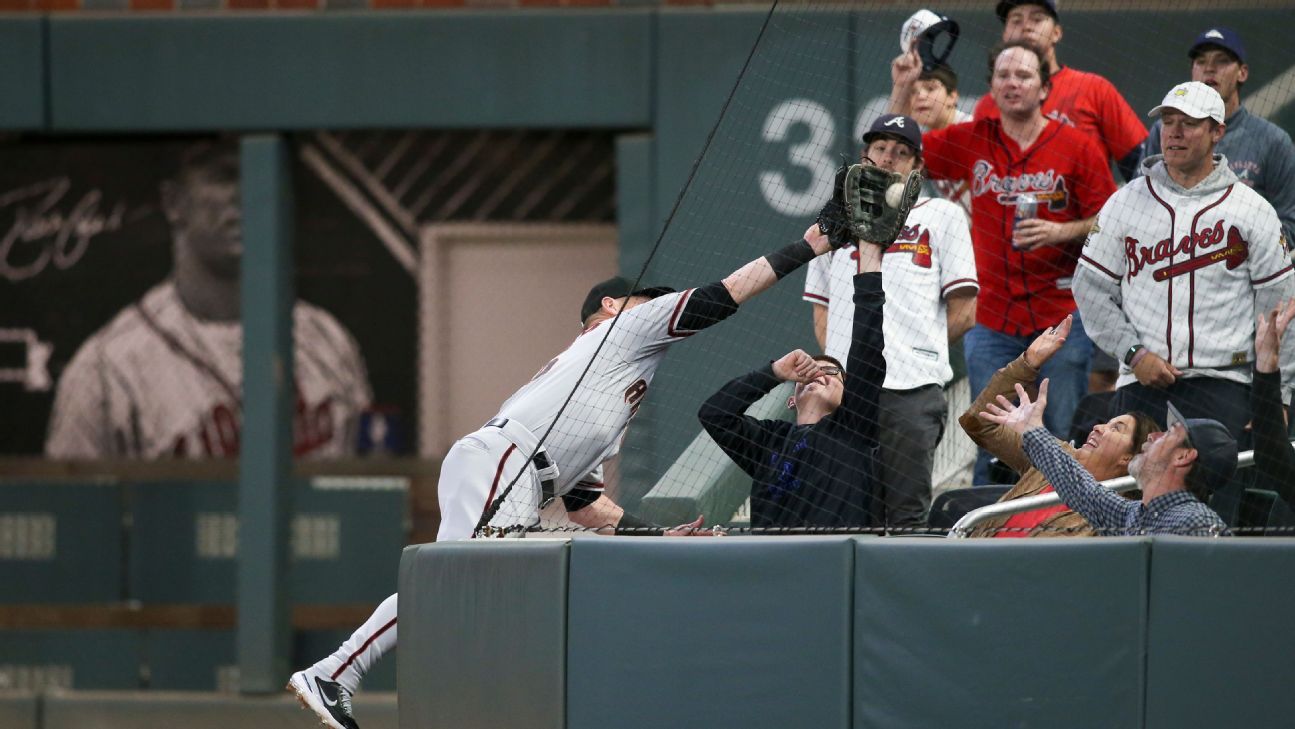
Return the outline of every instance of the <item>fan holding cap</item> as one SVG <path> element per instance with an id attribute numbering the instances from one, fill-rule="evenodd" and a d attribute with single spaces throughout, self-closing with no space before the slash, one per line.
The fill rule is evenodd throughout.
<path id="1" fill-rule="evenodd" d="M 1074 294 L 1090 336 L 1099 347 L 1123 361 L 1112 411 L 1138 410 L 1156 415 L 1170 403 L 1189 416 L 1214 418 L 1240 440 L 1250 416 L 1249 399 L 1257 311 L 1271 311 L 1295 293 L 1295 282 L 1275 210 L 1260 195 L 1241 183 L 1216 147 L 1225 136 L 1225 103 L 1217 91 L 1204 83 L 1193 81 L 1175 85 L 1149 114 L 1160 119 L 1163 154 L 1143 161 L 1144 178 L 1117 191 L 1101 209 L 1084 246 L 1074 282 Z M 1295 372 L 1295 355 L 1285 342 L 1281 354 L 1282 381 L 1288 397 Z"/>
<path id="2" fill-rule="evenodd" d="M 1255 190 L 1274 207 L 1282 224 L 1288 247 L 1295 241 L 1295 186 L 1290 181 L 1295 178 L 1295 147 L 1288 133 L 1276 125 L 1249 112 L 1241 103 L 1240 91 L 1250 78 L 1247 51 L 1240 35 L 1229 27 L 1216 26 L 1208 28 L 1197 35 L 1188 50 L 1192 80 L 1208 86 L 1219 94 L 1224 106 L 1222 122 L 1226 124 L 1226 133 L 1216 145 L 1215 151 L 1225 157 L 1238 180 Z M 1156 122 L 1144 145 L 1145 156 L 1161 154 L 1161 124 Z"/>

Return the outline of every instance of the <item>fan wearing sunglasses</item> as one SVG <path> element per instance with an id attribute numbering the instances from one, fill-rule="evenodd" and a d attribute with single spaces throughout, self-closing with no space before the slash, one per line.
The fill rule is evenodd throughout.
<path id="1" fill-rule="evenodd" d="M 845 367 L 835 358 L 795 350 L 764 366 L 727 383 L 703 404 L 698 414 L 703 426 L 724 452 L 753 479 L 751 490 L 751 524 L 758 528 L 848 528 L 881 526 L 881 505 L 875 484 L 874 465 L 878 436 L 878 402 L 885 373 L 881 260 L 883 247 L 871 244 L 859 245 L 858 272 L 853 278 L 855 303 L 851 343 Z M 784 382 L 796 383 L 787 405 L 795 410 L 795 421 L 757 419 L 745 414 L 747 408 Z"/>

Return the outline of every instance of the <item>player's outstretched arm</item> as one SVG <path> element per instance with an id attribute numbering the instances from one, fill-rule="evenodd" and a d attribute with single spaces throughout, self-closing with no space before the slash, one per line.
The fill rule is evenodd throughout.
<path id="1" fill-rule="evenodd" d="M 815 223 L 806 232 L 803 240 L 752 261 L 723 279 L 723 284 L 736 304 L 740 305 L 755 296 L 769 289 L 778 281 L 818 256 L 831 250 L 831 245 L 826 235 L 821 232 Z"/>

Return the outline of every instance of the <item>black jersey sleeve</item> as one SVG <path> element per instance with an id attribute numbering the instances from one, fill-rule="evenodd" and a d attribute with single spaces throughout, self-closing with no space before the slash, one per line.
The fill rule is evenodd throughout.
<path id="1" fill-rule="evenodd" d="M 722 282 L 714 282 L 697 288 L 692 292 L 678 320 L 678 329 L 686 331 L 699 331 L 727 318 L 737 311 L 738 305 Z"/>

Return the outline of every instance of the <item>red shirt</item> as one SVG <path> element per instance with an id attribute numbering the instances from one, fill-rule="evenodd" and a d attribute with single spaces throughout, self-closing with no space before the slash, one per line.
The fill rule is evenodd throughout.
<path id="1" fill-rule="evenodd" d="M 997 538 L 1020 538 L 1030 536 L 1031 531 L 1053 516 L 1068 510 L 1067 506 L 1063 504 L 1032 510 L 1011 515 L 993 536 Z M 1039 494 L 1049 493 L 1055 490 L 1051 485 L 1046 485 L 1040 490 Z"/>
<path id="2" fill-rule="evenodd" d="M 1109 158 L 1121 160 L 1149 135 L 1142 121 L 1110 81 L 1096 74 L 1064 67 L 1051 77 L 1051 89 L 1041 108 L 1045 116 L 1072 126 L 1096 138 Z M 979 100 L 974 110 L 974 119 L 999 118 L 999 111 L 992 97 L 988 93 Z"/>
<path id="3" fill-rule="evenodd" d="M 966 180 L 972 188 L 972 237 L 981 290 L 977 302 L 977 322 L 989 328 L 1013 335 L 1030 335 L 1052 325 L 1077 309 L 1069 288 L 1083 239 L 1061 246 L 1045 246 L 1029 251 L 1017 250 L 1011 243 L 1017 193 L 1032 192 L 1039 200 L 1037 217 L 1062 223 L 1093 217 L 1116 188 L 1106 157 L 1093 139 L 1072 127 L 1049 121 L 1034 143 L 1025 151 L 1003 132 L 1000 120 L 983 119 L 927 132 L 923 138 L 923 158 L 926 169 L 934 179 Z"/>

